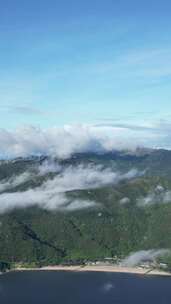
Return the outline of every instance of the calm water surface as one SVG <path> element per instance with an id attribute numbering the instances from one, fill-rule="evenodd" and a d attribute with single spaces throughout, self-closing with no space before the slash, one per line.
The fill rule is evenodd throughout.
<path id="1" fill-rule="evenodd" d="M 65 272 L 59 272 L 40 271 L 34 272 L 11 273 L 0 276 L 0 304 L 46 304 L 99 304 L 103 303 L 108 304 L 166 304 L 171 304 L 171 278 L 167 277 L 157 277 L 136 275 L 128 274 L 84 272 L 79 273 Z"/>

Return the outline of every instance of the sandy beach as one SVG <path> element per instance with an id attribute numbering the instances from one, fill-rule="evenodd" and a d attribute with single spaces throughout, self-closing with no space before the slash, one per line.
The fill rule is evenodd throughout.
<path id="1" fill-rule="evenodd" d="M 17 271 L 64 271 L 89 272 L 107 272 L 124 273 L 128 273 L 146 275 L 156 275 L 167 276 L 171 276 L 171 273 L 154 269 L 145 269 L 141 267 L 125 267 L 109 265 L 102 266 L 98 265 L 91 265 L 81 266 L 83 265 L 77 266 L 63 266 L 57 265 L 55 266 L 49 266 L 38 268 L 27 268 L 19 267 L 14 270 Z"/>

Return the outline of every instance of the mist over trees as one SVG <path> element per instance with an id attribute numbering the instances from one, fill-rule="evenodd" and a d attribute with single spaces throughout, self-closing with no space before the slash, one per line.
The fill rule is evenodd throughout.
<path id="1" fill-rule="evenodd" d="M 122 259 L 134 252 L 164 252 L 171 249 L 170 228 L 171 202 L 169 194 L 171 190 L 171 152 L 162 150 L 135 153 L 117 152 L 101 154 L 94 153 L 76 154 L 69 158 L 63 159 L 40 157 L 21 158 L 9 161 L 1 161 L 0 168 L 0 261 L 11 264 L 16 263 L 39 266 L 43 265 L 65 263 L 83 263 L 87 261 L 103 260 L 107 257 Z M 165 260 L 170 265 L 169 253 Z"/>

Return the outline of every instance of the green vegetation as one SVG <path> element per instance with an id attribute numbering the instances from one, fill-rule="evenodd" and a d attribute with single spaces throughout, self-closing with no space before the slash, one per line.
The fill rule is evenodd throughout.
<path id="1" fill-rule="evenodd" d="M 121 182 L 117 185 L 112 185 L 94 189 L 72 191 L 67 193 L 68 196 L 83 199 L 90 199 L 98 203 L 97 207 L 89 209 L 70 212 L 48 211 L 33 207 L 25 209 L 16 209 L 4 214 L 0 214 L 0 261 L 8 261 L 0 263 L 0 270 L 2 271 L 15 263 L 21 263 L 29 267 L 33 267 L 63 263 L 82 263 L 86 260 L 92 260 L 103 259 L 106 257 L 125 257 L 131 252 L 150 249 L 171 248 L 171 202 L 164 203 L 150 204 L 145 207 L 138 206 L 137 201 L 138 198 L 147 196 L 150 192 L 154 192 L 158 185 L 162 186 L 166 191 L 171 190 L 171 152 L 159 151 L 149 154 L 140 156 L 107 154 L 109 155 L 80 155 L 69 160 L 61 161 L 62 165 L 66 166 L 71 164 L 74 165 L 82 163 L 87 164 L 94 163 L 126 172 L 131 168 L 137 168 L 140 170 L 146 170 L 146 174 L 133 180 Z M 40 159 L 36 160 L 28 161 L 19 160 L 15 162 L 2 163 L 0 167 L 0 178 L 3 179 L 26 171 L 30 166 L 34 167 L 36 163 L 41 161 Z M 38 179 L 29 181 L 21 186 L 17 186 L 13 191 L 22 191 L 41 184 L 43 179 L 48 177 L 41 177 Z M 170 271 L 171 269 L 171 256 L 167 256 L 163 262 L 167 263 Z M 129 202 L 122 204 L 121 201 L 124 197 L 129 198 Z"/>

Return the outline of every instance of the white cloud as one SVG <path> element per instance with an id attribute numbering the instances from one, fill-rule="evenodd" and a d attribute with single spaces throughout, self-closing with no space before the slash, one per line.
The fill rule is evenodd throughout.
<path id="1" fill-rule="evenodd" d="M 140 175 L 142 173 L 140 173 L 135 169 L 130 170 L 126 173 L 122 174 L 118 172 L 113 172 L 111 169 L 107 168 L 104 169 L 100 166 L 89 166 L 85 167 L 81 165 L 75 167 L 71 166 L 70 166 L 63 170 L 63 172 L 57 177 L 52 181 L 50 183 L 54 183 L 54 187 L 57 184 L 58 189 L 61 191 L 67 191 L 79 189 L 85 189 L 96 188 L 107 185 L 108 184 L 116 184 L 123 180 L 128 180 Z"/>
<path id="2" fill-rule="evenodd" d="M 61 168 L 62 169 L 60 165 L 52 159 L 49 160 L 49 159 L 45 160 L 38 168 L 38 174 L 40 175 L 44 175 L 48 173 L 56 173 L 60 172 Z"/>
<path id="3" fill-rule="evenodd" d="M 33 189 L 29 189 L 25 191 L 16 192 L 11 193 L 7 193 L 11 187 L 18 185 L 29 178 L 29 174 L 23 174 L 16 177 L 16 180 L 10 180 L 5 183 L 0 184 L 0 188 L 7 192 L 0 194 L 0 212 L 4 212 L 11 209 L 17 207 L 21 208 L 30 206 L 37 205 L 42 208 L 45 208 L 51 210 L 55 209 L 71 211 L 73 210 L 93 207 L 97 204 L 95 202 L 90 200 L 72 199 L 67 196 L 65 192 L 76 190 L 81 190 L 93 188 L 97 188 L 105 185 L 112 184 L 116 184 L 123 180 L 128 180 L 140 174 L 137 170 L 132 170 L 127 173 L 123 174 L 111 171 L 110 169 L 104 169 L 100 166 L 91 166 L 85 167 L 80 165 L 76 167 L 70 166 L 66 168 L 59 174 L 59 173 L 52 179 L 47 180 L 40 186 Z"/>
<path id="4" fill-rule="evenodd" d="M 151 262 L 156 260 L 156 258 L 166 255 L 170 254 L 171 253 L 169 249 L 160 249 L 156 250 L 153 249 L 149 250 L 142 250 L 131 254 L 121 262 L 121 266 L 130 267 L 132 267 L 137 266 L 143 262 Z"/>
<path id="5" fill-rule="evenodd" d="M 13 176 L 9 179 L 1 180 L 0 185 L 0 192 L 6 191 L 10 189 L 14 188 L 31 179 L 31 173 L 29 172 L 24 172 L 24 173 L 17 176 Z"/>
<path id="6" fill-rule="evenodd" d="M 102 125 L 104 126 L 96 125 L 72 125 L 64 126 L 63 128 L 55 127 L 47 129 L 42 129 L 30 126 L 28 127 L 18 129 L 14 131 L 10 131 L 3 129 L 0 130 L 0 153 L 1 157 L 9 157 L 28 156 L 32 154 L 46 154 L 63 158 L 70 156 L 72 153 L 87 152 L 91 151 L 96 152 L 104 152 L 111 151 L 114 149 L 120 150 L 125 149 L 135 150 L 137 147 L 142 146 L 154 148 L 155 147 L 162 147 L 171 148 L 171 140 L 170 136 L 171 130 L 171 124 L 163 121 L 157 124 L 143 124 L 139 126 L 140 127 L 126 124 L 125 127 L 123 124 L 117 125 Z"/>
<path id="7" fill-rule="evenodd" d="M 93 188 L 97 188 L 105 185 L 112 184 L 116 184 L 123 180 L 128 180 L 140 174 L 137 170 L 131 170 L 125 174 L 121 174 L 117 172 L 114 172 L 109 169 L 104 169 L 100 166 L 91 166 L 85 167 L 81 165 L 75 167 L 71 166 L 64 168 L 62 172 L 58 173 L 54 178 L 46 181 L 40 186 L 33 189 L 29 189 L 21 192 L 5 193 L 0 194 L 0 212 L 4 212 L 12 209 L 16 207 L 22 208 L 30 206 L 37 205 L 42 208 L 52 210 L 56 209 L 61 210 L 72 211 L 78 209 L 88 208 L 96 206 L 96 202 L 89 200 L 73 199 L 69 198 L 66 194 L 68 191 L 88 189 Z M 7 191 L 10 190 L 10 186 L 12 187 L 16 186 L 16 180 L 18 185 L 25 180 L 29 178 L 29 174 L 21 175 L 17 176 L 15 180 L 7 180 L 4 187 L 4 183 L 0 184 L 0 188 Z"/>
<path id="8" fill-rule="evenodd" d="M 144 207 L 153 205 L 158 204 L 162 204 L 171 203 L 171 191 L 167 190 L 166 190 L 160 185 L 158 185 L 154 190 L 149 192 L 146 196 L 143 196 L 139 198 L 137 198 L 137 205 L 141 207 Z"/>
<path id="9" fill-rule="evenodd" d="M 127 197 L 125 197 L 123 198 L 118 202 L 122 205 L 124 205 L 130 202 L 130 199 Z"/>
<path id="10" fill-rule="evenodd" d="M 98 205 L 94 202 L 89 200 L 75 200 L 73 201 L 64 208 L 67 211 L 71 211 L 83 209 L 89 208 L 97 206 Z"/>
<path id="11" fill-rule="evenodd" d="M 0 195 L 0 213 L 3 213 L 7 211 L 11 210 L 15 208 L 23 208 L 33 206 L 38 206 L 41 208 L 51 210 L 66 210 L 70 211 L 87 208 L 93 207 L 96 205 L 94 201 L 74 200 L 69 199 L 65 194 L 66 193 L 60 193 L 57 188 L 57 190 L 51 188 L 50 184 L 48 185 L 44 184 L 43 186 L 34 189 L 30 189 L 26 191 L 21 192 L 9 193 L 4 193 Z"/>

